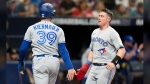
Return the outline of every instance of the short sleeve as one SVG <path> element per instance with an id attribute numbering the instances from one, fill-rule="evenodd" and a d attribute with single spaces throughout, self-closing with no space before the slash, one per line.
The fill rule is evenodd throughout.
<path id="1" fill-rule="evenodd" d="M 124 47 L 120 37 L 118 33 L 117 32 L 113 32 L 115 33 L 111 34 L 111 39 L 114 46 L 117 50 Z"/>
<path id="2" fill-rule="evenodd" d="M 93 50 L 93 46 L 92 37 L 94 30 L 91 35 L 91 40 L 89 48 L 92 50 Z"/>
<path id="3" fill-rule="evenodd" d="M 60 32 L 59 39 L 59 43 L 65 43 L 65 38 L 64 31 L 62 29 Z"/>
<path id="4" fill-rule="evenodd" d="M 93 50 L 93 46 L 91 41 L 89 48 L 92 50 Z"/>
<path id="5" fill-rule="evenodd" d="M 31 34 L 32 36 L 31 32 L 31 30 L 32 32 L 31 27 L 29 27 L 26 32 L 24 37 L 24 41 L 25 40 L 29 42 L 33 41 L 31 39 Z"/>

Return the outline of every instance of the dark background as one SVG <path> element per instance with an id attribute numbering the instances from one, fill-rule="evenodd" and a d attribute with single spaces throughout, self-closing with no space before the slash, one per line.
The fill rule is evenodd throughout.
<path id="1" fill-rule="evenodd" d="M 5 76 L 6 78 L 5 73 L 6 72 L 5 65 L 5 52 L 6 48 L 5 50 L 6 36 L 6 26 L 5 28 L 6 24 L 5 25 L 6 21 L 6 15 L 5 4 L 5 0 L 0 0 L 0 84 L 5 84 L 6 82 Z"/>

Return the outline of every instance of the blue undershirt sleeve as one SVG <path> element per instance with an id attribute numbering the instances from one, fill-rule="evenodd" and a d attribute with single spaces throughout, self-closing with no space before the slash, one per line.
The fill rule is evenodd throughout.
<path id="1" fill-rule="evenodd" d="M 59 43 L 58 45 L 60 54 L 64 62 L 68 68 L 69 69 L 73 69 L 74 68 L 70 59 L 70 57 L 67 49 L 65 45 L 65 43 Z"/>
<path id="2" fill-rule="evenodd" d="M 27 50 L 31 44 L 31 42 L 24 40 L 23 41 L 20 47 L 19 54 L 19 60 L 24 60 L 26 53 Z"/>

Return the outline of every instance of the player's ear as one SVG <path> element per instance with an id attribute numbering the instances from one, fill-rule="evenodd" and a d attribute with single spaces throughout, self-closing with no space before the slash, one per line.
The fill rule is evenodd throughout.
<path id="1" fill-rule="evenodd" d="M 107 19 L 107 21 L 111 21 L 111 17 L 108 16 Z"/>

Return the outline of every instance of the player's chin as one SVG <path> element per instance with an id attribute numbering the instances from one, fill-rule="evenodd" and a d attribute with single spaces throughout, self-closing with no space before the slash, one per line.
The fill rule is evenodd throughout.
<path id="1" fill-rule="evenodd" d="M 103 25 L 99 22 L 98 21 L 98 26 L 102 26 Z"/>

